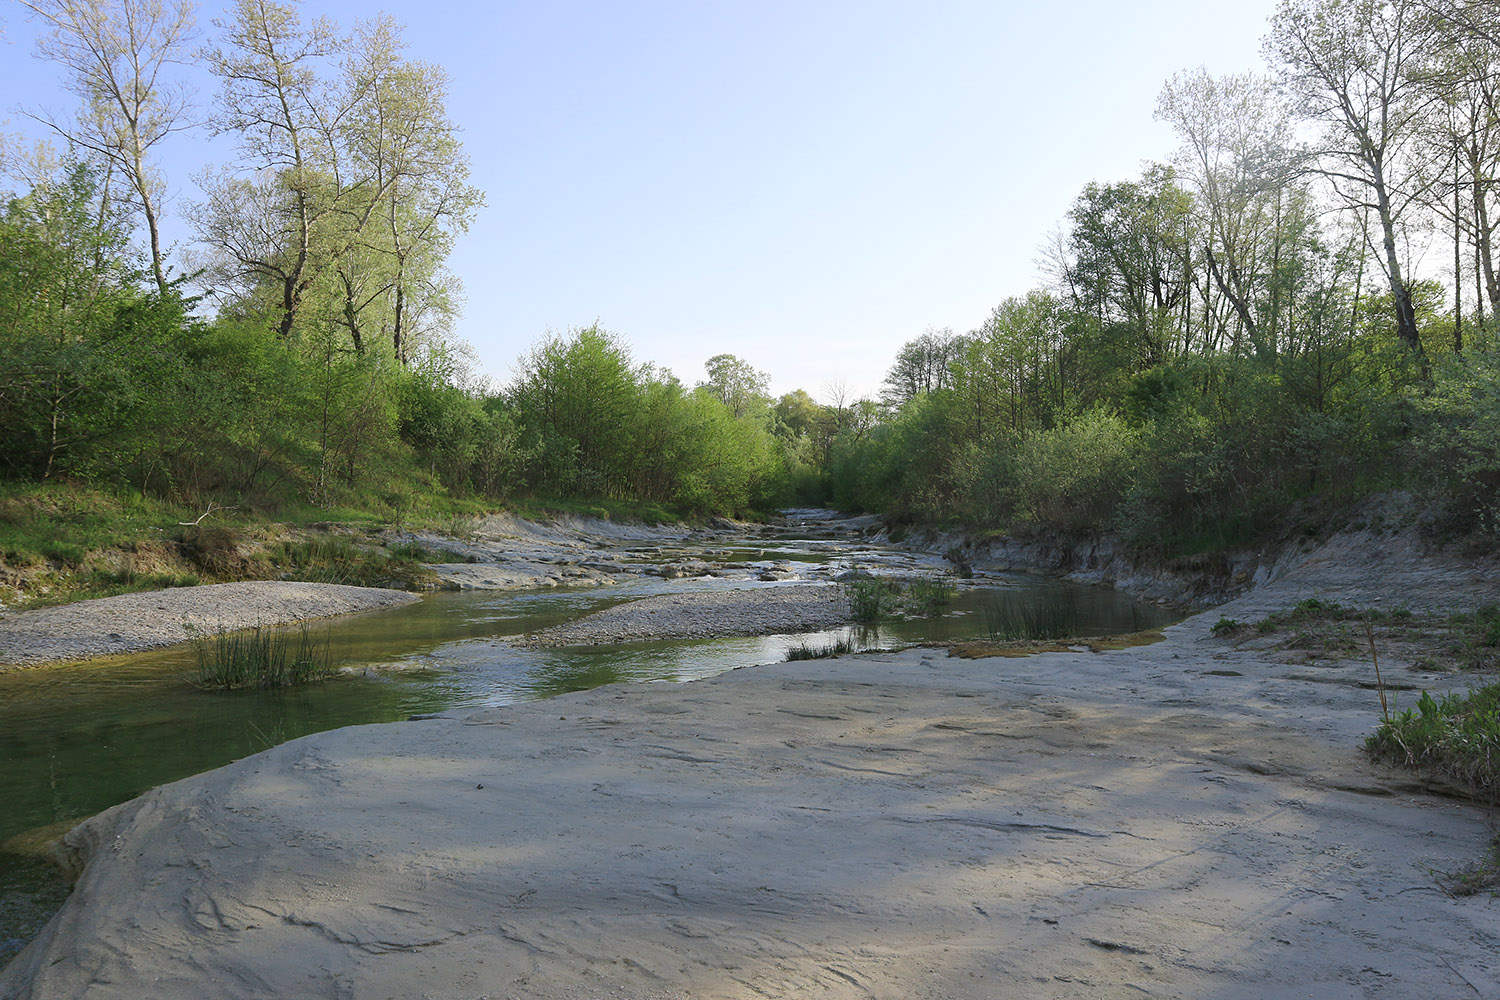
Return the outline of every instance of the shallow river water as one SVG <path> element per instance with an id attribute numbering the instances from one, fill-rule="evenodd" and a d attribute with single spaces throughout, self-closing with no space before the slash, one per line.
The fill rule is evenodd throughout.
<path id="1" fill-rule="evenodd" d="M 1162 625 L 1177 616 L 1110 590 L 1020 575 L 1004 575 L 967 583 L 943 615 L 819 633 L 548 648 L 514 646 L 514 638 L 620 602 L 656 594 L 793 584 L 707 578 L 682 580 L 636 577 L 605 588 L 438 592 L 408 606 L 318 624 L 346 673 L 325 683 L 297 690 L 214 692 L 194 687 L 195 655 L 188 646 L 67 665 L 0 672 L 0 964 L 9 959 L 59 904 L 67 890 L 46 865 L 28 854 L 69 824 L 158 785 L 202 772 L 294 738 L 331 728 L 536 699 L 611 683 L 685 681 L 744 666 L 782 660 L 791 646 L 851 639 L 861 648 L 890 648 L 924 642 L 987 637 L 987 610 L 1001 597 L 1065 605 L 1079 635 L 1132 631 Z M 769 551 L 763 543 L 703 550 L 712 559 L 768 560 L 795 567 L 838 565 L 839 549 L 817 539 L 782 539 Z M 910 554 L 861 550 L 863 561 L 906 561 Z"/>

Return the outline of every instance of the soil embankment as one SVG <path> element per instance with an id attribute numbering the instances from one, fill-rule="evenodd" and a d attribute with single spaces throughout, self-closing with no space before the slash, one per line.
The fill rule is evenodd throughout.
<path id="1" fill-rule="evenodd" d="M 1356 749 L 1379 712 L 1365 662 L 1293 662 L 1211 637 L 1217 617 L 1247 619 L 1311 595 L 1390 607 L 1445 602 L 1450 610 L 1495 598 L 1485 571 L 1412 553 L 1331 548 L 1235 603 L 1168 629 L 1165 642 L 1112 652 L 1062 651 L 1020 659 L 961 660 L 932 649 L 749 668 L 691 684 L 612 687 L 464 716 L 322 733 L 152 792 L 92 819 L 65 838 L 83 871 L 74 895 L 40 938 L 0 975 L 0 998 L 272 995 L 731 998 L 778 995 L 946 997 L 1047 996 L 1382 997 L 1500 995 L 1500 911 L 1488 897 L 1449 899 L 1430 874 L 1475 859 L 1490 835 L 1483 811 L 1425 793 L 1409 776 L 1372 767 Z M 1403 684 L 1439 688 L 1469 679 L 1406 668 Z"/>
<path id="2" fill-rule="evenodd" d="M 1341 594 L 1343 600 L 1364 608 L 1401 604 L 1415 609 L 1447 606 L 1451 598 L 1463 602 L 1487 586 L 1500 597 L 1500 555 L 1492 545 L 1464 552 L 1432 542 L 1419 527 L 1423 514 L 1410 496 L 1397 494 L 1373 497 L 1352 513 L 1343 527 L 1316 535 L 1301 531 L 1278 538 L 1267 538 L 1250 547 L 1171 558 L 1132 549 L 1110 534 L 1073 538 L 1043 534 L 1031 536 L 977 535 L 922 529 L 903 539 L 902 546 L 941 554 L 979 570 L 991 572 L 1025 571 L 1118 588 L 1140 599 L 1191 608 L 1213 607 L 1238 599 L 1278 581 L 1294 579 L 1303 596 Z M 1408 586 L 1398 593 L 1382 578 L 1397 569 Z"/>

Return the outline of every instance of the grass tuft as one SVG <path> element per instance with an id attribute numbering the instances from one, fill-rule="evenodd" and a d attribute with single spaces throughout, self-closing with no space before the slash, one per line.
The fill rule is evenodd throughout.
<path id="1" fill-rule="evenodd" d="M 851 639 L 841 638 L 819 646 L 804 643 L 788 648 L 785 657 L 785 661 L 798 661 L 828 658 L 857 652 L 857 644 Z"/>
<path id="2" fill-rule="evenodd" d="M 1366 748 L 1372 756 L 1449 780 L 1473 790 L 1477 795 L 1492 802 L 1500 798 L 1500 681 L 1470 690 L 1467 694 L 1451 694 L 1436 698 L 1424 691 L 1415 707 L 1395 713 L 1366 740 Z"/>
<path id="3" fill-rule="evenodd" d="M 1054 640 L 1068 638 L 1076 633 L 1078 626 L 1076 605 L 1071 601 L 1052 599 L 1049 595 L 1041 594 L 1019 596 L 1004 594 L 995 599 L 985 611 L 986 626 L 992 641 L 1023 641 Z"/>
<path id="4" fill-rule="evenodd" d="M 210 689 L 265 688 L 291 687 L 323 680 L 334 673 L 329 636 L 319 643 L 304 624 L 296 635 L 261 627 L 245 632 L 221 632 L 195 639 L 193 644 L 197 657 L 199 686 Z"/>

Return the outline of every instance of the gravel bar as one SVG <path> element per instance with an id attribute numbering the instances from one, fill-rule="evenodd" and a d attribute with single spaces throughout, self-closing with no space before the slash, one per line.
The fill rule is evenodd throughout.
<path id="1" fill-rule="evenodd" d="M 249 581 L 134 593 L 0 616 L 0 669 L 142 651 L 191 640 L 194 631 L 212 632 L 291 623 L 407 604 L 421 599 L 415 594 L 389 589 L 297 582 Z"/>
<path id="2" fill-rule="evenodd" d="M 574 621 L 532 634 L 525 639 L 526 645 L 543 646 L 581 645 L 674 638 L 738 636 L 817 631 L 847 624 L 853 620 L 847 598 L 837 587 L 805 585 L 650 597 L 614 606 Z"/>

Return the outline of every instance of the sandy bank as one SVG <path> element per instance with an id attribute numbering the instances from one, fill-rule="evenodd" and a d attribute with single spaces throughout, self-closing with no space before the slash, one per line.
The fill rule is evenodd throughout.
<path id="1" fill-rule="evenodd" d="M 190 640 L 194 634 L 289 623 L 406 604 L 420 599 L 417 595 L 400 591 L 327 584 L 258 581 L 231 583 L 128 594 L 0 616 L 0 669 L 54 661 L 77 660 L 156 648 Z"/>
<path id="2" fill-rule="evenodd" d="M 706 637 L 820 631 L 852 621 L 848 597 L 837 587 L 800 584 L 793 586 L 655 596 L 617 605 L 527 637 L 528 644 L 549 646 L 619 642 L 686 637 Z"/>

